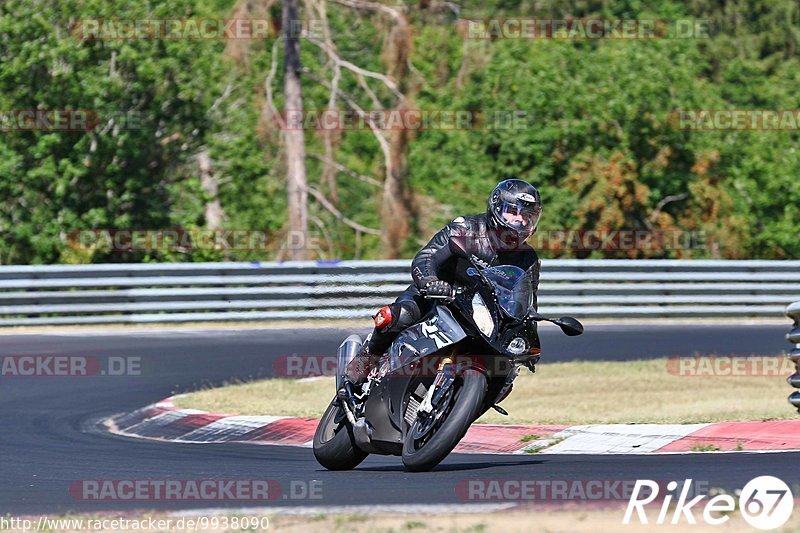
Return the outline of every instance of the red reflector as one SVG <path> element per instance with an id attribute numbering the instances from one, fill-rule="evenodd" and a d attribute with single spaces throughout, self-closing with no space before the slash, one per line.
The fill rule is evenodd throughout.
<path id="1" fill-rule="evenodd" d="M 541 349 L 540 348 L 532 347 L 530 351 L 530 353 L 534 355 L 538 355 L 541 353 Z"/>
<path id="2" fill-rule="evenodd" d="M 374 323 L 377 328 L 381 329 L 389 325 L 392 321 L 392 317 L 391 308 L 387 306 L 382 307 L 374 317 Z"/>

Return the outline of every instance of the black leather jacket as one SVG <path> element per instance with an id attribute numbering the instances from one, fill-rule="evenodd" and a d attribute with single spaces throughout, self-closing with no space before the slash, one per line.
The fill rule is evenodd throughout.
<path id="1" fill-rule="evenodd" d="M 471 254 L 474 260 L 486 266 L 513 265 L 523 269 L 533 271 L 534 294 L 538 287 L 539 275 L 541 263 L 535 250 L 527 244 L 518 240 L 513 232 L 495 229 L 489 222 L 485 213 L 456 218 L 432 238 L 417 254 L 412 262 L 412 277 L 417 288 L 422 289 L 430 281 L 438 279 L 452 283 L 458 278 L 459 258 L 453 251 L 459 248 Z"/>

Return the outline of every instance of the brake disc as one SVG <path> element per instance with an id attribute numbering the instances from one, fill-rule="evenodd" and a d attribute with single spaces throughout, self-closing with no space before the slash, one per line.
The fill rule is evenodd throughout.
<path id="1" fill-rule="evenodd" d="M 433 405 L 433 411 L 429 413 L 418 413 L 416 422 L 412 427 L 412 438 L 415 440 L 420 440 L 426 437 L 434 428 L 438 427 L 438 423 L 449 409 L 453 395 L 454 388 L 450 387 L 441 400 L 438 405 Z"/>

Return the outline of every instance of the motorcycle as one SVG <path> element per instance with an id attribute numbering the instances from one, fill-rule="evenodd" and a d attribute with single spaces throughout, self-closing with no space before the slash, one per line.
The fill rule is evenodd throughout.
<path id="1" fill-rule="evenodd" d="M 402 331 L 369 373 L 360 391 L 344 379 L 344 370 L 361 349 L 362 341 L 358 335 L 350 335 L 338 348 L 337 392 L 318 424 L 313 441 L 313 451 L 318 462 L 328 470 L 352 470 L 370 454 L 400 455 L 407 471 L 428 471 L 440 463 L 459 443 L 472 423 L 491 408 L 505 415 L 509 414 L 498 404 L 509 395 L 523 365 L 533 371 L 541 353 L 537 322 L 546 321 L 558 325 L 567 336 L 583 334 L 583 325 L 573 317 L 547 318 L 537 313 L 531 273 L 514 266 L 481 267 L 478 257 L 465 255 L 463 283 L 456 282 L 452 295 L 439 298 L 420 322 Z"/>

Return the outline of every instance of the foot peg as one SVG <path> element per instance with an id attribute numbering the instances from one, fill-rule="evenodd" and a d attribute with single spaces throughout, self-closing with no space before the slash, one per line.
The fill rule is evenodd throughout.
<path id="1" fill-rule="evenodd" d="M 507 416 L 510 414 L 504 409 L 498 405 L 493 405 L 492 408 L 496 411 L 502 415 Z"/>

